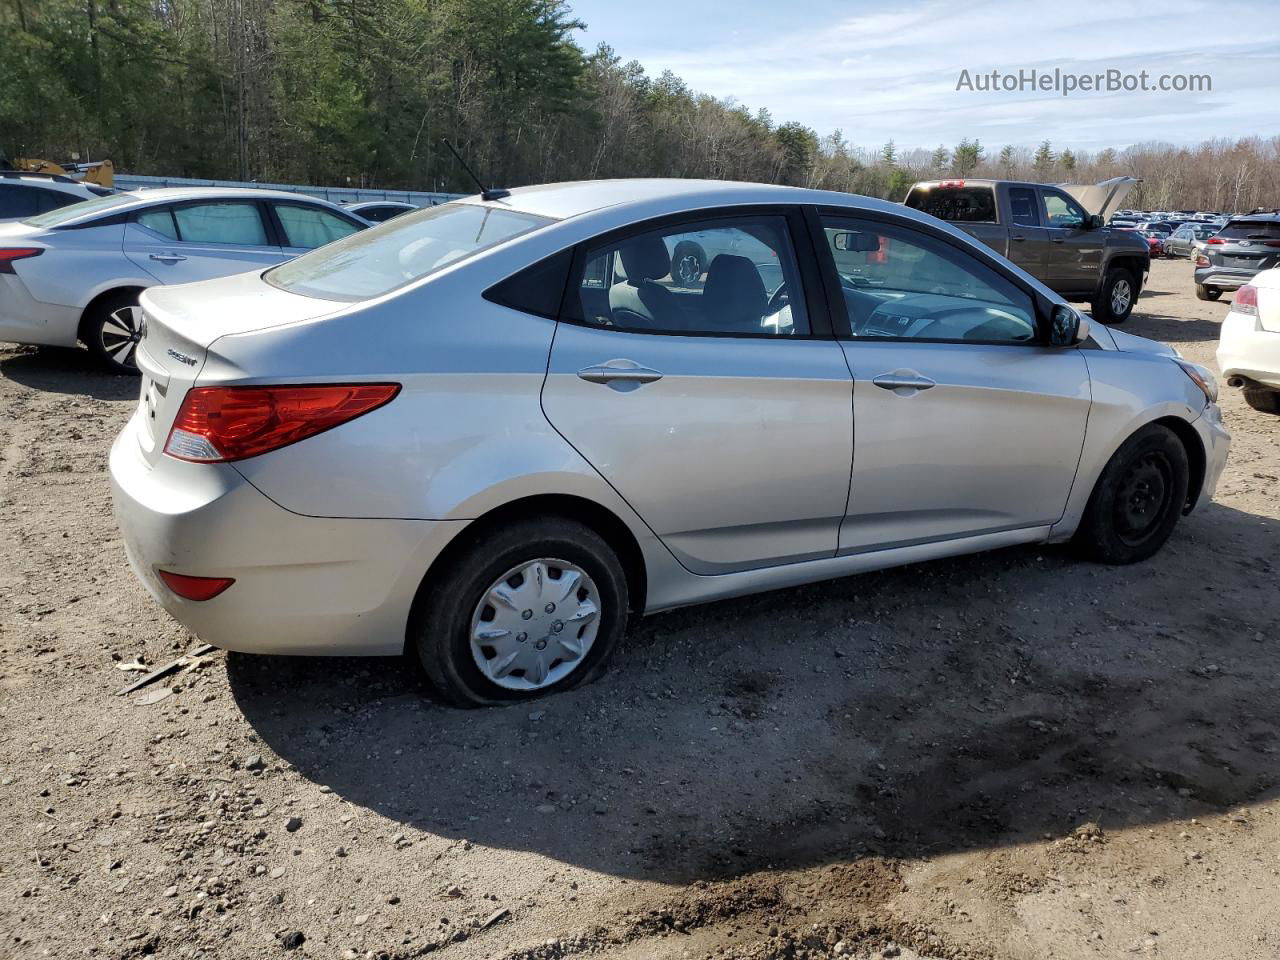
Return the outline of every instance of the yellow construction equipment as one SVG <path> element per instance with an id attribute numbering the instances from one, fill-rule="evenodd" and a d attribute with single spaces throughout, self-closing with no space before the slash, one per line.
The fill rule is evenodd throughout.
<path id="1" fill-rule="evenodd" d="M 43 159 L 18 157 L 12 160 L 12 168 L 23 172 L 67 176 L 85 182 L 108 188 L 113 187 L 114 171 L 113 163 L 109 159 L 91 162 L 68 161 L 62 164 Z"/>

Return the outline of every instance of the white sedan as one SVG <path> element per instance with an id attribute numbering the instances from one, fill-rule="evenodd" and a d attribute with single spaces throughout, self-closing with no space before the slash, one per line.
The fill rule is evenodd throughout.
<path id="1" fill-rule="evenodd" d="M 369 226 L 368 222 L 333 204 L 293 193 L 245 188 L 165 188 L 110 195 L 67 206 L 18 222 L 0 224 L 0 340 L 36 345 L 73 346 L 82 341 L 110 370 L 135 374 L 134 354 L 141 333 L 138 297 L 148 287 L 212 279 L 274 265 Z"/>
<path id="2" fill-rule="evenodd" d="M 1242 387 L 1245 400 L 1255 410 L 1280 415 L 1280 268 L 1261 271 L 1236 291 L 1231 308 L 1221 326 L 1217 360 L 1222 373 L 1231 386 Z"/>

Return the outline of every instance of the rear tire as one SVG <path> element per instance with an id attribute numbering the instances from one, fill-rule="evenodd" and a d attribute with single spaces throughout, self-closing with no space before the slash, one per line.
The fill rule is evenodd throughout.
<path id="1" fill-rule="evenodd" d="M 1093 317 L 1103 323 L 1118 324 L 1123 323 L 1131 314 L 1137 295 L 1136 283 L 1131 273 L 1123 267 L 1112 267 L 1106 274 L 1104 280 L 1091 305 L 1091 312 Z"/>
<path id="2" fill-rule="evenodd" d="M 102 367 L 116 374 L 137 375 L 138 371 L 135 361 L 136 348 L 141 337 L 141 309 L 138 302 L 138 292 L 127 291 L 103 297 L 87 311 L 82 323 L 81 338 Z"/>
<path id="3" fill-rule="evenodd" d="M 1203 301 L 1217 301 L 1221 295 L 1221 290 L 1201 284 L 1196 284 L 1196 298 Z"/>
<path id="4" fill-rule="evenodd" d="M 1189 467 L 1186 451 L 1178 437 L 1168 428 L 1159 424 L 1150 424 L 1135 433 L 1117 450 L 1099 477 L 1074 540 L 1077 549 L 1087 558 L 1101 563 L 1121 565 L 1142 561 L 1154 555 L 1168 539 L 1177 523 L 1188 495 Z"/>
<path id="5" fill-rule="evenodd" d="M 1260 412 L 1271 414 L 1280 415 L 1280 391 L 1264 388 L 1253 388 L 1247 387 L 1243 389 L 1243 397 L 1249 406 Z"/>
<path id="6" fill-rule="evenodd" d="M 565 517 L 549 517 L 518 522 L 475 535 L 419 592 L 410 621 L 408 641 L 431 682 L 443 698 L 456 705 L 469 707 L 512 703 L 568 689 L 599 677 L 626 631 L 630 598 L 625 573 L 615 553 L 593 529 Z M 515 603 L 498 604 L 495 591 Z M 573 575 L 580 585 L 567 593 Z M 595 608 L 594 618 L 583 611 Z"/>

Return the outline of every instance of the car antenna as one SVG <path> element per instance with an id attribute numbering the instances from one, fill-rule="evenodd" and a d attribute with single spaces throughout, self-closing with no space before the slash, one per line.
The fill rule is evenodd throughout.
<path id="1" fill-rule="evenodd" d="M 443 142 L 467 174 L 480 189 L 481 200 L 490 201 L 510 196 L 510 191 L 503 188 L 486 188 L 481 180 L 466 163 L 464 159 L 447 138 L 443 138 Z"/>

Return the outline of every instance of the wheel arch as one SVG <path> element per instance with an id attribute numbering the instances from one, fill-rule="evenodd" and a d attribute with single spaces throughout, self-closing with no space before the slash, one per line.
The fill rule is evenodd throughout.
<path id="1" fill-rule="evenodd" d="M 82 310 L 77 326 L 77 336 L 82 342 L 86 342 L 85 333 L 86 324 L 93 315 L 96 309 L 105 301 L 124 294 L 140 295 L 148 287 L 138 284 L 123 284 L 100 291 L 92 297 Z"/>
<path id="2" fill-rule="evenodd" d="M 1132 277 L 1134 284 L 1134 300 L 1141 294 L 1143 283 L 1143 258 L 1137 255 L 1119 254 L 1109 260 L 1100 278 L 1100 284 L 1105 284 L 1106 275 L 1110 270 L 1118 267 L 1126 270 Z"/>
<path id="3" fill-rule="evenodd" d="M 471 547 L 489 531 L 514 522 L 537 518 L 561 517 L 583 523 L 600 535 L 617 554 L 625 572 L 631 604 L 630 617 L 636 618 L 645 610 L 648 581 L 648 572 L 642 549 L 633 532 L 621 518 L 606 506 L 584 497 L 570 494 L 548 493 L 522 497 L 497 506 L 471 521 L 436 555 L 422 576 L 406 626 L 406 650 L 412 642 L 411 634 L 417 609 L 435 576 L 453 562 L 453 558 Z"/>

